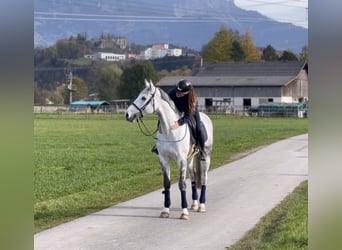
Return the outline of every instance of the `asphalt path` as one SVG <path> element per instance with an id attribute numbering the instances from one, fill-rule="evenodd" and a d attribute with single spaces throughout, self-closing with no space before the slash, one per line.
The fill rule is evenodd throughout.
<path id="1" fill-rule="evenodd" d="M 238 240 L 250 229 L 268 212 L 289 194 L 295 187 L 308 178 L 308 135 L 306 134 L 280 141 L 260 149 L 240 159 L 213 170 L 209 172 L 207 191 L 207 212 L 201 213 L 190 211 L 190 220 L 181 220 L 180 195 L 177 183 L 171 186 L 171 205 L 170 218 L 166 219 L 159 218 L 163 202 L 162 189 L 111 207 L 78 219 L 41 232 L 34 235 L 34 249 L 39 250 L 59 249 L 64 250 L 76 250 L 156 249 L 224 249 Z M 190 205 L 191 196 L 190 192 L 191 186 L 187 179 L 188 201 Z"/>

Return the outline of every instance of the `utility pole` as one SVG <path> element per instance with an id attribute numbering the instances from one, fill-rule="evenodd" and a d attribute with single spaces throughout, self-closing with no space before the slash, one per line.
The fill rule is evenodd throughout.
<path id="1" fill-rule="evenodd" d="M 69 101 L 71 105 L 72 101 L 72 72 L 70 69 L 69 77 L 69 81 L 70 81 L 68 86 L 67 87 L 69 90 L 69 95 L 70 101 Z"/>

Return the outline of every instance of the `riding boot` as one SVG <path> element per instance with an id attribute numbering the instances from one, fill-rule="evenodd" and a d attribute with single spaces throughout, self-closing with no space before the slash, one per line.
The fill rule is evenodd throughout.
<path id="1" fill-rule="evenodd" d="M 204 148 L 204 140 L 203 135 L 202 133 L 198 133 L 198 137 L 197 139 L 200 149 L 200 159 L 201 161 L 205 161 L 205 158 L 206 154 Z"/>

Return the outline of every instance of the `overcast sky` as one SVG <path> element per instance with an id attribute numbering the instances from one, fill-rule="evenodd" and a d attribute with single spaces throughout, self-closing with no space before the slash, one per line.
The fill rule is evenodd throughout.
<path id="1" fill-rule="evenodd" d="M 266 16 L 277 21 L 281 22 L 292 23 L 295 25 L 303 27 L 308 29 L 308 0 L 234 0 L 235 4 L 239 7 L 248 10 L 253 10 L 257 11 Z"/>

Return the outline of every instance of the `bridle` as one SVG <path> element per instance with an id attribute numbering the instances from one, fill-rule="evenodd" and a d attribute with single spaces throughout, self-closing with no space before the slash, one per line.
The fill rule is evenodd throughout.
<path id="1" fill-rule="evenodd" d="M 150 103 L 152 101 L 153 101 L 152 106 L 153 104 L 153 112 L 155 112 L 155 106 L 154 97 L 157 89 L 156 87 L 154 93 L 152 93 L 151 97 L 143 106 L 139 108 L 133 101 L 132 105 L 139 111 L 140 115 L 140 118 L 139 119 L 143 118 L 143 112 Z"/>
<path id="2" fill-rule="evenodd" d="M 137 120 L 140 131 L 146 136 L 150 136 L 153 137 L 153 135 L 158 131 L 158 127 L 153 133 L 150 132 L 144 123 L 142 119 L 143 117 L 143 112 L 150 103 L 152 101 L 153 108 L 153 112 L 155 112 L 155 103 L 154 99 L 157 89 L 156 87 L 154 93 L 151 94 L 151 98 L 141 107 L 138 107 L 133 101 L 132 105 L 139 111 L 140 115 L 140 116 Z M 142 126 L 140 124 L 141 122 Z M 143 125 L 143 129 L 142 127 Z"/>

